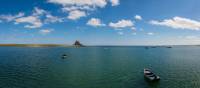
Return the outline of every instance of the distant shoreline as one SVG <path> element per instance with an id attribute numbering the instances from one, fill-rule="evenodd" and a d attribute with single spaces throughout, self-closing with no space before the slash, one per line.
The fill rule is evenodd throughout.
<path id="1" fill-rule="evenodd" d="M 77 47 L 73 45 L 61 44 L 0 44 L 0 47 Z M 200 46 L 200 45 L 88 45 L 88 47 L 98 47 L 96 46 L 101 47 L 116 47 L 131 46 L 136 46 L 151 47 L 162 47 L 163 46 L 164 47 L 169 46 L 173 47 L 174 46 Z"/>
<path id="2" fill-rule="evenodd" d="M 71 45 L 57 44 L 0 44 L 0 48 L 1 46 L 10 47 L 74 47 Z"/>

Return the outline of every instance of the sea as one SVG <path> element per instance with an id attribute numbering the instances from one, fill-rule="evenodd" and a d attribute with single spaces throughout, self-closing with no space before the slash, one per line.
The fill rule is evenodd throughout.
<path id="1" fill-rule="evenodd" d="M 92 46 L 90 47 L 83 47 L 79 48 L 67 47 L 0 47 L 0 88 L 200 88 L 200 46 L 172 46 L 172 48 L 163 47 L 155 47 L 135 46 Z M 161 78 L 160 81 L 154 82 L 150 82 L 145 79 L 143 73 L 143 68 L 148 68 L 150 69 Z M 64 58 L 62 56 L 65 54 L 68 56 Z"/>

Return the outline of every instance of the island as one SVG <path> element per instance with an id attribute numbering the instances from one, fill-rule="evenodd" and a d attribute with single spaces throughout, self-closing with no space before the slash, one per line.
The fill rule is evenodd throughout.
<path id="1" fill-rule="evenodd" d="M 83 43 L 82 45 L 77 39 L 73 45 L 76 47 L 84 47 Z"/>

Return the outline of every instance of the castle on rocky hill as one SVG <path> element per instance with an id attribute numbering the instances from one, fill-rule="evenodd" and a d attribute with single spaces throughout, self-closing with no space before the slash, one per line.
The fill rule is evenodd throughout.
<path id="1" fill-rule="evenodd" d="M 77 39 L 73 45 L 77 47 L 83 47 L 83 43 L 82 45 Z"/>

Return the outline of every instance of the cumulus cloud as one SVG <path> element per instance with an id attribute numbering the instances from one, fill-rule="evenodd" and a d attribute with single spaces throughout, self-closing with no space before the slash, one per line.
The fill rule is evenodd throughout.
<path id="1" fill-rule="evenodd" d="M 63 22 L 64 18 L 59 18 L 61 17 L 54 16 L 49 12 L 43 9 L 41 9 L 37 7 L 35 7 L 33 11 L 32 17 L 33 16 L 37 17 L 41 19 L 43 17 L 45 23 L 50 23 Z"/>
<path id="2" fill-rule="evenodd" d="M 111 22 L 109 24 L 110 27 L 117 29 L 125 28 L 130 27 L 130 28 L 134 27 L 134 23 L 130 20 L 126 20 L 122 19 L 123 20 L 119 20 L 119 21 L 115 23 Z"/>
<path id="3" fill-rule="evenodd" d="M 31 15 L 36 16 L 40 16 L 46 14 L 50 13 L 49 12 L 45 10 L 41 9 L 37 7 L 34 7 L 33 14 Z"/>
<path id="4" fill-rule="evenodd" d="M 69 7 L 64 7 L 63 6 L 62 11 L 65 12 L 76 10 L 84 10 L 91 11 L 95 10 L 95 9 L 88 6 L 71 6 Z"/>
<path id="5" fill-rule="evenodd" d="M 53 29 L 43 29 L 39 31 L 39 33 L 45 35 L 50 33 L 54 31 Z"/>
<path id="6" fill-rule="evenodd" d="M 32 15 L 28 16 L 24 16 L 17 18 L 13 21 L 15 21 L 15 24 L 18 24 L 22 23 L 27 24 L 23 27 L 32 29 L 35 28 L 39 28 L 43 26 L 42 19 L 41 21 L 40 17 L 46 14 L 48 14 L 48 12 L 44 10 L 37 7 L 35 7 L 33 11 Z"/>
<path id="7" fill-rule="evenodd" d="M 152 24 L 155 25 L 165 26 L 177 29 L 183 29 L 196 30 L 200 30 L 200 21 L 193 20 L 186 18 L 180 17 L 176 16 L 178 17 L 175 17 L 171 19 L 166 19 L 162 21 L 153 20 L 149 22 Z"/>
<path id="8" fill-rule="evenodd" d="M 21 12 L 15 15 L 7 14 L 9 15 L 0 15 L 0 19 L 5 20 L 8 22 L 15 20 L 17 18 L 21 17 L 25 15 L 23 12 Z"/>
<path id="9" fill-rule="evenodd" d="M 111 2 L 112 6 L 116 6 L 120 4 L 119 1 L 120 0 L 48 0 L 49 3 L 53 3 L 55 4 L 62 5 L 62 11 L 68 13 L 69 13 L 69 14 L 68 18 L 74 20 L 78 19 L 82 17 L 86 17 L 86 12 L 89 13 L 89 12 L 97 9 L 98 8 L 103 8 L 109 3 L 107 2 Z M 71 14 L 76 14 L 76 16 L 72 16 Z M 79 13 L 80 12 L 82 13 Z"/>
<path id="10" fill-rule="evenodd" d="M 83 11 L 78 10 L 74 10 L 69 12 L 69 16 L 67 18 L 72 20 L 76 20 L 82 18 L 80 17 L 85 17 L 86 15 L 87 14 Z"/>
<path id="11" fill-rule="evenodd" d="M 60 18 L 56 16 L 50 15 L 52 14 L 47 14 L 46 16 L 45 23 L 50 23 L 63 22 L 64 18 Z"/>
<path id="12" fill-rule="evenodd" d="M 43 25 L 41 21 L 38 17 L 34 16 L 29 16 L 25 17 L 18 18 L 15 20 L 15 24 L 24 23 L 28 23 L 28 25 L 25 25 L 25 28 L 38 28 L 42 26 Z"/>
<path id="13" fill-rule="evenodd" d="M 152 32 L 148 32 L 147 35 L 154 35 L 154 33 Z"/>
<path id="14" fill-rule="evenodd" d="M 112 6 L 116 6 L 120 4 L 119 1 L 120 0 L 110 0 L 110 1 L 112 5 Z"/>
<path id="15" fill-rule="evenodd" d="M 100 26 L 104 26 L 106 25 L 102 23 L 100 19 L 96 18 L 92 18 L 87 22 L 87 26 L 88 25 L 96 27 Z"/>
<path id="16" fill-rule="evenodd" d="M 136 28 L 134 26 L 130 28 L 131 30 L 136 31 Z"/>
<path id="17" fill-rule="evenodd" d="M 134 19 L 135 18 L 137 20 L 142 20 L 142 17 L 139 15 L 135 15 Z"/>
<path id="18" fill-rule="evenodd" d="M 48 0 L 49 3 L 62 4 L 60 5 L 67 6 L 90 6 L 101 7 L 101 8 L 106 6 L 107 2 L 106 0 Z"/>
<path id="19" fill-rule="evenodd" d="M 55 16 L 51 15 L 51 13 L 43 9 L 37 8 L 39 7 L 34 7 L 34 8 L 31 14 L 27 16 L 24 16 L 26 15 L 22 12 L 19 13 L 15 15 L 9 15 L 11 14 L 5 15 L 0 15 L 0 20 L 1 20 L 5 21 L 4 20 L 8 22 L 12 22 L 16 24 L 25 24 L 25 26 L 23 27 L 32 29 L 35 28 L 39 28 L 43 26 L 45 22 L 46 23 L 52 23 L 59 22 L 63 22 L 64 18 L 62 18 Z"/>

